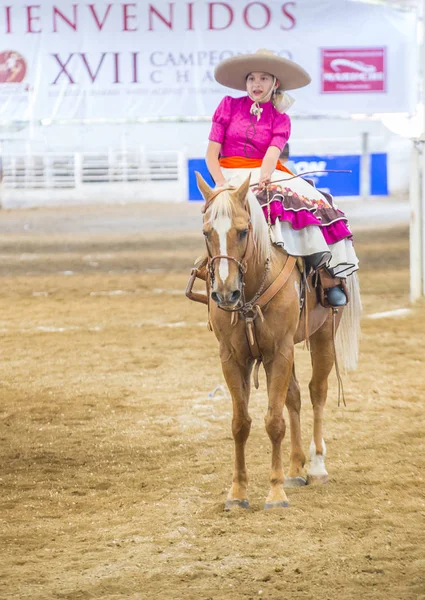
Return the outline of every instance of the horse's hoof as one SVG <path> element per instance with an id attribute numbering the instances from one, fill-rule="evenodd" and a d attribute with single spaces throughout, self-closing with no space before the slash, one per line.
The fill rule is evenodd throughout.
<path id="1" fill-rule="evenodd" d="M 224 510 L 226 511 L 230 511 L 234 509 L 248 509 L 249 507 L 249 503 L 247 499 L 243 500 L 236 499 L 232 500 L 227 500 L 225 504 Z"/>
<path id="2" fill-rule="evenodd" d="M 328 474 L 322 475 L 316 476 L 318 475 L 309 475 L 308 473 L 307 478 L 307 484 L 310 485 L 320 485 L 327 484 L 328 482 Z"/>
<path id="3" fill-rule="evenodd" d="M 289 505 L 288 501 L 281 501 L 277 502 L 266 502 L 264 506 L 264 510 L 267 510 L 279 508 L 287 508 L 290 506 Z"/>
<path id="4" fill-rule="evenodd" d="M 294 488 L 303 486 L 307 485 L 307 481 L 304 477 L 298 476 L 296 477 L 286 477 L 284 481 L 284 488 Z"/>

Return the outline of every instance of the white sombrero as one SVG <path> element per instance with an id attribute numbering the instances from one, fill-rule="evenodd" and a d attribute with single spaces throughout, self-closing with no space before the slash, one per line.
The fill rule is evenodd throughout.
<path id="1" fill-rule="evenodd" d="M 278 89 L 283 91 L 296 89 L 308 85 L 311 81 L 309 74 L 301 67 L 291 60 L 281 57 L 266 49 L 260 49 L 254 54 L 243 55 L 232 57 L 223 61 L 217 65 L 214 73 L 216 81 L 225 86 L 234 89 L 246 91 L 246 76 L 252 72 L 259 72 L 268 73 L 274 76 L 280 81 L 280 85 Z"/>

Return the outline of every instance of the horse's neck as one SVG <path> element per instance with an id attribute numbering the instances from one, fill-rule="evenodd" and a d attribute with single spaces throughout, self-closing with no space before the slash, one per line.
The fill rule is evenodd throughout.
<path id="1" fill-rule="evenodd" d="M 248 302 L 258 291 L 264 278 L 266 265 L 264 260 L 257 261 L 251 258 L 245 277 L 245 297 Z M 270 268 L 264 284 L 263 291 L 272 283 L 282 269 L 287 259 L 287 255 L 272 246 L 270 254 Z"/>

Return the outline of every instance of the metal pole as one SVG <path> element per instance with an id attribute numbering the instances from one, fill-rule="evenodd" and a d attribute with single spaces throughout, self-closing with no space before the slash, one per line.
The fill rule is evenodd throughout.
<path id="1" fill-rule="evenodd" d="M 367 201 L 369 198 L 371 189 L 370 182 L 370 160 L 369 137 L 369 132 L 363 132 L 362 135 L 361 160 L 360 177 L 360 193 L 363 201 Z"/>
<path id="2" fill-rule="evenodd" d="M 414 302 L 420 298 L 422 286 L 422 270 L 421 259 L 422 247 L 421 224 L 421 197 L 423 193 L 423 185 L 421 185 L 420 168 L 421 170 L 421 155 L 417 143 L 413 142 L 411 160 L 410 195 L 410 291 L 410 301 Z"/>
<path id="3" fill-rule="evenodd" d="M 422 70 L 422 75 L 421 80 L 422 84 L 421 93 L 421 97 L 423 116 L 423 128 L 421 138 L 423 143 L 422 146 L 421 174 L 422 178 L 421 193 L 417 226 L 418 230 L 418 236 L 420 240 L 420 246 L 419 253 L 420 259 L 421 295 L 425 295 L 425 235 L 424 231 L 425 221 L 425 149 L 424 145 L 425 141 L 425 0 L 422 1 L 422 36 L 421 59 L 420 63 Z"/>
<path id="4" fill-rule="evenodd" d="M 422 153 L 420 149 L 425 139 L 425 51 L 424 34 L 425 12 L 425 0 L 422 0 L 421 15 L 417 13 L 418 25 L 421 29 L 421 34 L 418 81 L 419 87 L 419 100 L 422 105 L 424 123 L 422 129 L 420 140 L 413 140 L 412 160 L 411 165 L 410 200 L 410 301 L 414 302 L 420 298 L 423 293 L 424 279 L 424 238 L 423 231 L 425 184 L 425 153 L 422 146 Z"/>
<path id="5" fill-rule="evenodd" d="M 420 156 L 419 158 L 420 162 L 419 199 L 416 211 L 411 210 L 411 220 L 415 219 L 416 222 L 414 226 L 416 231 L 417 245 L 417 252 L 416 267 L 418 271 L 417 276 L 418 295 L 416 299 L 424 295 L 425 291 L 425 284 L 424 280 L 425 272 L 425 245 L 424 233 L 425 189 L 425 145 L 422 141 Z M 422 135 L 422 139 L 425 139 L 425 131 Z"/>

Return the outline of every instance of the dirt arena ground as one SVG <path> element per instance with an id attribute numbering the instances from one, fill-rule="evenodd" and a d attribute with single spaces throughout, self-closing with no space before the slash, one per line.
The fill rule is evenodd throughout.
<path id="1" fill-rule="evenodd" d="M 66 224 L 79 222 L 81 209 L 4 212 L 1 216 L 0 263 L 1 398 L 0 417 L 0 525 L 1 529 L 0 598 L 5 599 L 128 599 L 215 600 L 224 599 L 425 600 L 425 432 L 423 398 L 425 390 L 425 302 L 398 317 L 370 318 L 371 314 L 408 307 L 408 227 L 357 231 L 357 248 L 362 264 L 360 275 L 364 303 L 363 334 L 359 370 L 344 377 L 348 408 L 337 408 L 336 379 L 332 374 L 326 416 L 327 467 L 331 478 L 327 486 L 288 490 L 290 508 L 266 512 L 262 508 L 268 489 L 270 449 L 263 421 L 266 405 L 264 375 L 251 400 L 252 430 L 247 449 L 251 510 L 224 514 L 223 506 L 232 471 L 231 404 L 224 392 L 210 393 L 223 382 L 214 336 L 207 331 L 205 307 L 188 302 L 183 293 L 192 261 L 202 251 L 202 235 L 180 228 L 175 234 L 141 233 L 130 225 L 139 217 L 129 208 L 127 230 L 121 233 L 96 228 L 96 208 L 90 213 L 94 230 L 83 226 L 77 235 Z M 299 347 L 296 357 L 303 394 L 303 435 L 306 452 L 311 438 L 312 417 L 307 390 L 310 369 L 308 352 Z M 114 224 L 114 208 L 105 209 L 110 223 Z M 285 463 L 288 464 L 288 436 L 285 442 Z"/>

